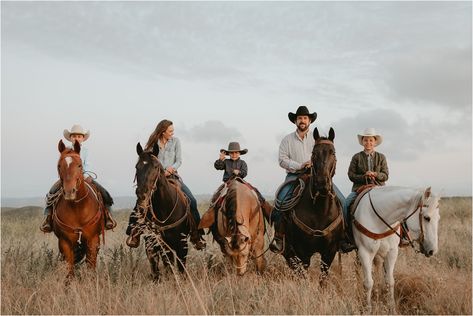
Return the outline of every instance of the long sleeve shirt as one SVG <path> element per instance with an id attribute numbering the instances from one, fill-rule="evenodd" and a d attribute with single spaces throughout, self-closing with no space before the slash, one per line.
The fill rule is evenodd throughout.
<path id="1" fill-rule="evenodd" d="M 348 170 L 348 175 L 349 179 L 353 182 L 352 191 L 356 191 L 360 187 L 365 184 L 367 184 L 367 180 L 364 174 L 369 171 L 368 164 L 368 154 L 362 151 L 353 156 Z M 386 157 L 381 153 L 375 152 L 371 153 L 372 165 L 372 171 L 377 173 L 376 180 L 378 182 L 382 185 L 388 180 L 389 172 L 387 164 Z"/>
<path id="2" fill-rule="evenodd" d="M 296 131 L 292 133 L 287 135 L 281 142 L 279 149 L 279 165 L 286 170 L 287 173 L 293 173 L 301 169 L 303 164 L 311 159 L 311 156 L 315 141 L 312 136 L 310 129 L 305 135 L 303 139 L 301 139 Z"/>
<path id="3" fill-rule="evenodd" d="M 164 148 L 158 139 L 158 144 L 160 148 L 159 155 L 158 153 L 158 158 L 162 165 L 164 169 L 168 168 L 170 166 L 177 170 L 181 166 L 182 162 L 182 156 L 180 140 L 176 136 L 167 141 Z"/>
<path id="4" fill-rule="evenodd" d="M 229 159 L 221 160 L 219 159 L 215 161 L 214 166 L 217 170 L 224 170 L 223 181 L 225 182 L 233 175 L 233 171 L 235 170 L 239 170 L 240 172 L 238 176 L 242 178 L 246 177 L 248 170 L 247 165 L 245 161 L 239 158 L 236 160 Z"/>

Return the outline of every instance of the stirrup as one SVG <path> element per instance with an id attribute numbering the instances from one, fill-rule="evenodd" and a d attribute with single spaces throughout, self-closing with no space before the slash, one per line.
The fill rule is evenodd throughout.
<path id="1" fill-rule="evenodd" d="M 281 237 L 277 237 L 275 235 L 272 241 L 269 246 L 269 249 L 274 253 L 275 253 L 279 254 L 283 252 L 285 247 L 285 236 Z"/>

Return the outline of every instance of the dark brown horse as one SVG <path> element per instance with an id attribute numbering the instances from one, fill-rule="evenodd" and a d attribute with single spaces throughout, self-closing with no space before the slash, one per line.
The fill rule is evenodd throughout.
<path id="1" fill-rule="evenodd" d="M 189 201 L 182 191 L 178 182 L 166 178 L 164 169 L 158 159 L 159 147 L 155 144 L 152 152 L 144 151 L 139 142 L 136 148 L 139 157 L 136 167 L 136 178 L 137 186 L 136 193 L 137 197 L 136 208 L 137 221 L 134 228 L 140 230 L 144 235 L 146 253 L 151 265 L 151 269 L 155 280 L 159 280 L 159 258 L 161 257 L 166 266 L 177 264 L 179 271 L 184 272 L 188 250 L 187 238 L 194 223 L 189 207 Z"/>
<path id="2" fill-rule="evenodd" d="M 343 238 L 344 231 L 341 204 L 334 191 L 332 179 L 335 173 L 336 163 L 336 157 L 333 141 L 335 134 L 334 130 L 330 128 L 329 137 L 320 137 L 316 127 L 313 133 L 315 141 L 311 157 L 312 165 L 310 175 L 299 202 L 294 208 L 285 215 L 286 244 L 283 254 L 289 266 L 295 270 L 301 267 L 308 269 L 312 255 L 317 251 L 321 256 L 321 283 L 323 283 L 339 247 L 340 242 Z"/>
<path id="3" fill-rule="evenodd" d="M 80 156 L 80 144 L 75 141 L 73 149 L 66 148 L 61 139 L 58 145 L 58 149 L 61 154 L 57 166 L 62 187 L 57 194 L 52 216 L 53 222 L 52 228 L 58 239 L 60 253 L 61 253 L 68 264 L 68 277 L 74 276 L 74 264 L 80 262 L 86 255 L 86 261 L 89 267 L 95 269 L 98 250 L 100 245 L 99 235 L 104 232 L 104 207 L 101 198 L 90 184 L 85 181 L 83 174 L 82 162 Z"/>
<path id="4" fill-rule="evenodd" d="M 238 275 L 243 275 L 247 269 L 247 264 L 250 256 L 255 258 L 257 272 L 263 272 L 265 265 L 265 260 L 263 256 L 264 240 L 264 236 L 265 228 L 262 208 L 255 192 L 239 178 L 227 181 L 227 187 L 228 191 L 219 209 L 214 211 L 213 209 L 204 214 L 199 224 L 199 228 L 206 228 L 210 227 L 215 240 L 218 242 L 224 255 L 228 257 L 235 267 Z"/>

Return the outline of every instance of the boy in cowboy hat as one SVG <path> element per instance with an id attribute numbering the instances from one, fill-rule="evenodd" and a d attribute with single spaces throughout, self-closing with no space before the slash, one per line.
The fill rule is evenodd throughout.
<path id="1" fill-rule="evenodd" d="M 70 131 L 66 129 L 63 132 L 64 137 L 73 144 L 77 141 L 81 146 L 80 154 L 82 162 L 84 173 L 90 171 L 88 163 L 88 148 L 82 144 L 90 137 L 90 131 L 86 131 L 78 124 L 72 126 Z M 45 216 L 40 228 L 41 231 L 48 233 L 52 231 L 52 219 L 51 212 L 53 205 L 53 199 L 55 195 L 61 187 L 61 182 L 59 180 L 54 183 L 46 197 L 46 207 L 44 211 Z M 97 182 L 90 177 L 85 180 L 95 185 L 102 196 L 105 206 L 105 230 L 113 229 L 117 225 L 111 215 L 111 207 L 113 203 L 113 200 L 108 191 Z"/>
<path id="2" fill-rule="evenodd" d="M 246 149 L 241 150 L 239 142 L 230 142 L 227 150 L 221 148 L 219 159 L 215 160 L 214 167 L 218 170 L 224 170 L 223 181 L 225 182 L 233 176 L 237 176 L 241 178 L 245 178 L 248 170 L 246 162 L 239 157 L 245 154 L 249 151 Z M 230 156 L 230 159 L 225 159 L 226 155 Z"/>
<path id="3" fill-rule="evenodd" d="M 316 120 L 317 116 L 316 112 L 311 113 L 306 106 L 299 106 L 295 113 L 289 112 L 288 117 L 291 122 L 296 125 L 296 131 L 289 134 L 284 137 L 280 144 L 279 151 L 279 165 L 286 170 L 286 176 L 285 181 L 278 190 L 275 202 L 275 207 L 271 215 L 271 219 L 274 224 L 275 231 L 275 235 L 270 247 L 272 251 L 278 253 L 283 250 L 283 242 L 285 234 L 283 219 L 283 214 L 278 208 L 291 198 L 294 189 L 299 176 L 307 171 L 312 166 L 311 156 L 315 141 L 309 129 L 310 124 Z M 334 183 L 334 189 L 338 198 L 339 198 L 343 206 L 344 200 L 344 196 Z"/>
<path id="4" fill-rule="evenodd" d="M 347 197 L 344 204 L 343 211 L 349 232 L 349 237 L 342 244 L 342 252 L 348 252 L 351 248 L 355 248 L 351 239 L 351 228 L 349 207 L 358 195 L 358 190 L 365 185 L 384 185 L 388 179 L 389 173 L 386 158 L 383 154 L 376 151 L 375 147 L 379 146 L 383 141 L 383 137 L 373 128 L 366 128 L 362 133 L 357 135 L 358 143 L 364 147 L 362 151 L 355 154 L 351 160 L 348 171 L 348 177 L 353 182 L 352 191 Z"/>

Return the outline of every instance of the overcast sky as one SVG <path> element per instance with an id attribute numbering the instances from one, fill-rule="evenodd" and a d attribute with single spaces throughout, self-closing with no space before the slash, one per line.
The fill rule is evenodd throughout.
<path id="1" fill-rule="evenodd" d="M 334 181 L 346 196 L 351 190 L 346 171 L 352 156 L 362 149 L 355 136 L 367 127 L 375 127 L 385 139 L 377 149 L 386 155 L 390 172 L 388 184 L 419 187 L 429 186 L 445 195 L 472 195 L 472 2 L 101 2 L 7 2 L 1 1 L 1 193 L 3 197 L 43 196 L 57 177 L 58 142 L 64 129 L 78 123 L 92 132 L 87 142 L 92 170 L 98 174 L 98 180 L 115 196 L 134 195 L 133 181 L 137 142 L 145 143 L 159 120 L 171 119 L 183 148 L 183 163 L 179 172 L 194 194 L 212 193 L 221 182 L 222 172 L 212 168 L 220 150 L 235 140 L 250 151 L 243 157 L 249 166 L 248 180 L 265 194 L 272 195 L 284 179 L 285 172 L 278 164 L 278 148 L 282 137 L 296 129 L 286 116 L 302 104 L 319 114 L 315 124 L 324 135 L 334 127 L 338 163 Z"/>

